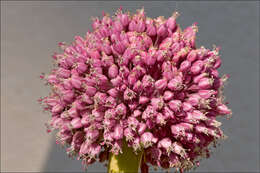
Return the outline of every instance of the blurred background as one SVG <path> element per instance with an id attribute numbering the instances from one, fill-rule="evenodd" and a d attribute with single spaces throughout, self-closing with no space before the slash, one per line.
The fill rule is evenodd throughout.
<path id="1" fill-rule="evenodd" d="M 65 1 L 50 2 L 46 1 L 9 1 L 1 2 L 1 171 L 7 172 L 80 172 L 82 169 L 80 161 L 68 159 L 64 149 L 56 145 L 54 135 L 46 133 L 44 123 L 48 121 L 50 115 L 43 113 L 37 102 L 38 97 L 47 95 L 49 90 L 38 77 L 43 72 L 49 72 L 52 66 L 51 54 L 58 50 L 57 42 L 64 41 L 70 43 L 76 34 L 83 36 L 91 27 L 91 16 L 101 16 L 103 11 L 113 14 L 120 6 L 133 12 L 138 8 L 144 7 L 148 16 L 153 17 L 162 16 L 169 17 L 175 9 L 181 14 L 177 21 L 184 28 L 197 21 L 199 29 L 197 40 L 197 46 L 203 45 L 210 49 L 214 43 L 222 47 L 221 52 L 223 64 L 220 70 L 221 74 L 228 73 L 231 77 L 225 89 L 225 95 L 233 111 L 233 116 L 230 120 L 222 119 L 224 133 L 230 137 L 215 149 L 210 159 L 203 160 L 196 172 L 259 172 L 259 166 L 259 47 L 259 2 L 219 2 L 195 1 L 191 2 L 145 1 L 126 1 L 122 2 L 118 1 L 105 2 L 77 1 L 73 2 Z M 89 167 L 88 172 L 105 172 L 106 168 L 101 164 L 97 163 Z"/>

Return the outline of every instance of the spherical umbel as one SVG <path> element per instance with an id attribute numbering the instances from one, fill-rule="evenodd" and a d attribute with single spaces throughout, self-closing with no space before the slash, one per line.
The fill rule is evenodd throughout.
<path id="1" fill-rule="evenodd" d="M 68 146 L 67 150 L 68 156 L 77 157 L 85 165 L 98 161 L 102 162 L 108 160 L 108 153 L 118 154 L 122 153 L 122 146 L 124 142 L 136 152 L 142 151 L 145 159 L 142 170 L 147 170 L 147 164 L 164 168 L 174 167 L 179 170 L 187 170 L 197 166 L 200 158 L 209 155 L 210 144 L 214 144 L 225 136 L 220 128 L 221 123 L 215 120 L 217 116 L 231 114 L 231 110 L 225 104 L 222 94 L 223 86 L 227 76 L 220 77 L 217 70 L 222 63 L 219 54 L 219 48 L 215 47 L 212 51 L 203 47 L 196 48 L 195 41 L 198 28 L 196 23 L 182 31 L 176 20 L 179 14 L 176 12 L 167 19 L 160 17 L 153 19 L 146 16 L 144 9 L 139 10 L 134 14 L 124 13 L 120 8 L 112 18 L 106 13 L 101 19 L 93 18 L 93 32 L 87 32 L 84 37 L 76 36 L 74 42 L 70 45 L 59 43 L 62 53 L 55 53 L 53 57 L 56 65 L 49 75 L 41 76 L 51 88 L 51 93 L 40 100 L 45 110 L 50 112 L 52 116 L 48 126 L 48 131 L 55 129 L 57 133 L 57 143 Z"/>

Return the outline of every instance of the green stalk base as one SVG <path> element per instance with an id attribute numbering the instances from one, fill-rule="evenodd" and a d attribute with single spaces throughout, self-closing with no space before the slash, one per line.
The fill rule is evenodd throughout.
<path id="1" fill-rule="evenodd" d="M 109 154 L 108 173 L 138 173 L 138 171 L 140 167 L 142 157 L 142 153 L 141 151 L 136 154 L 133 151 L 133 149 L 128 147 L 125 141 L 123 143 L 122 154 L 115 155 L 111 153 Z"/>

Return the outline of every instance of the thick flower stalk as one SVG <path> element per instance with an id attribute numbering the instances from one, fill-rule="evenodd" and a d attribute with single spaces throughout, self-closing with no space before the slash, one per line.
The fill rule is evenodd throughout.
<path id="1" fill-rule="evenodd" d="M 76 36 L 74 42 L 70 45 L 63 43 L 58 44 L 63 52 L 53 54 L 55 66 L 49 75 L 41 76 L 51 88 L 51 92 L 48 97 L 41 98 L 40 102 L 44 105 L 44 110 L 49 111 L 52 116 L 47 126 L 49 131 L 57 130 L 57 143 L 67 146 L 68 155 L 82 160 L 83 165 L 87 166 L 97 161 L 102 162 L 110 160 L 109 165 L 109 171 L 113 165 L 123 172 L 128 172 L 120 164 L 126 155 L 136 160 L 138 172 L 139 163 L 142 172 L 148 172 L 148 165 L 167 169 L 173 167 L 180 171 L 188 170 L 199 165 L 199 160 L 203 157 L 210 157 L 210 144 L 214 144 L 225 136 L 219 127 L 221 123 L 217 121 L 215 117 L 231 114 L 231 110 L 227 107 L 222 95 L 224 83 L 228 76 L 226 75 L 220 77 L 217 70 L 221 64 L 218 47 L 214 47 L 212 51 L 203 47 L 196 48 L 195 40 L 198 29 L 197 24 L 193 24 L 182 31 L 176 20 L 178 13 L 176 12 L 167 19 L 161 16 L 155 19 L 146 17 L 144 9 L 138 10 L 136 14 L 124 13 L 120 8 L 112 19 L 108 14 L 104 14 L 102 19 L 93 18 L 93 32 L 87 32 L 84 37 Z"/>

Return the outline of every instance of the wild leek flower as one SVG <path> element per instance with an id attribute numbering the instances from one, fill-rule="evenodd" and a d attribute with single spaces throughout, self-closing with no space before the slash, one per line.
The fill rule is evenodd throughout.
<path id="1" fill-rule="evenodd" d="M 196 48 L 196 35 L 198 28 L 196 22 L 182 31 L 176 22 L 177 12 L 167 19 L 161 16 L 154 19 L 145 16 L 144 9 L 137 10 L 136 14 L 124 13 L 120 8 L 112 18 L 106 13 L 101 19 L 93 18 L 93 32 L 87 32 L 84 37 L 76 36 L 74 42 L 70 45 L 59 43 L 62 52 L 53 54 L 55 66 L 49 75 L 41 76 L 51 88 L 51 93 L 46 97 L 39 99 L 46 111 L 50 112 L 52 116 L 47 125 L 48 131 L 57 130 L 57 143 L 66 146 L 68 155 L 82 160 L 82 164 L 86 166 L 96 161 L 103 162 L 109 160 L 108 172 L 137 172 L 140 166 L 142 172 L 148 172 L 148 164 L 166 169 L 173 167 L 183 172 L 199 165 L 199 160 L 203 157 L 209 157 L 210 144 L 214 144 L 225 136 L 219 127 L 221 123 L 217 121 L 215 117 L 231 114 L 231 110 L 227 107 L 222 94 L 224 83 L 228 76 L 226 75 L 220 77 L 217 70 L 221 64 L 218 47 L 214 47 L 212 51 L 203 47 Z"/>

